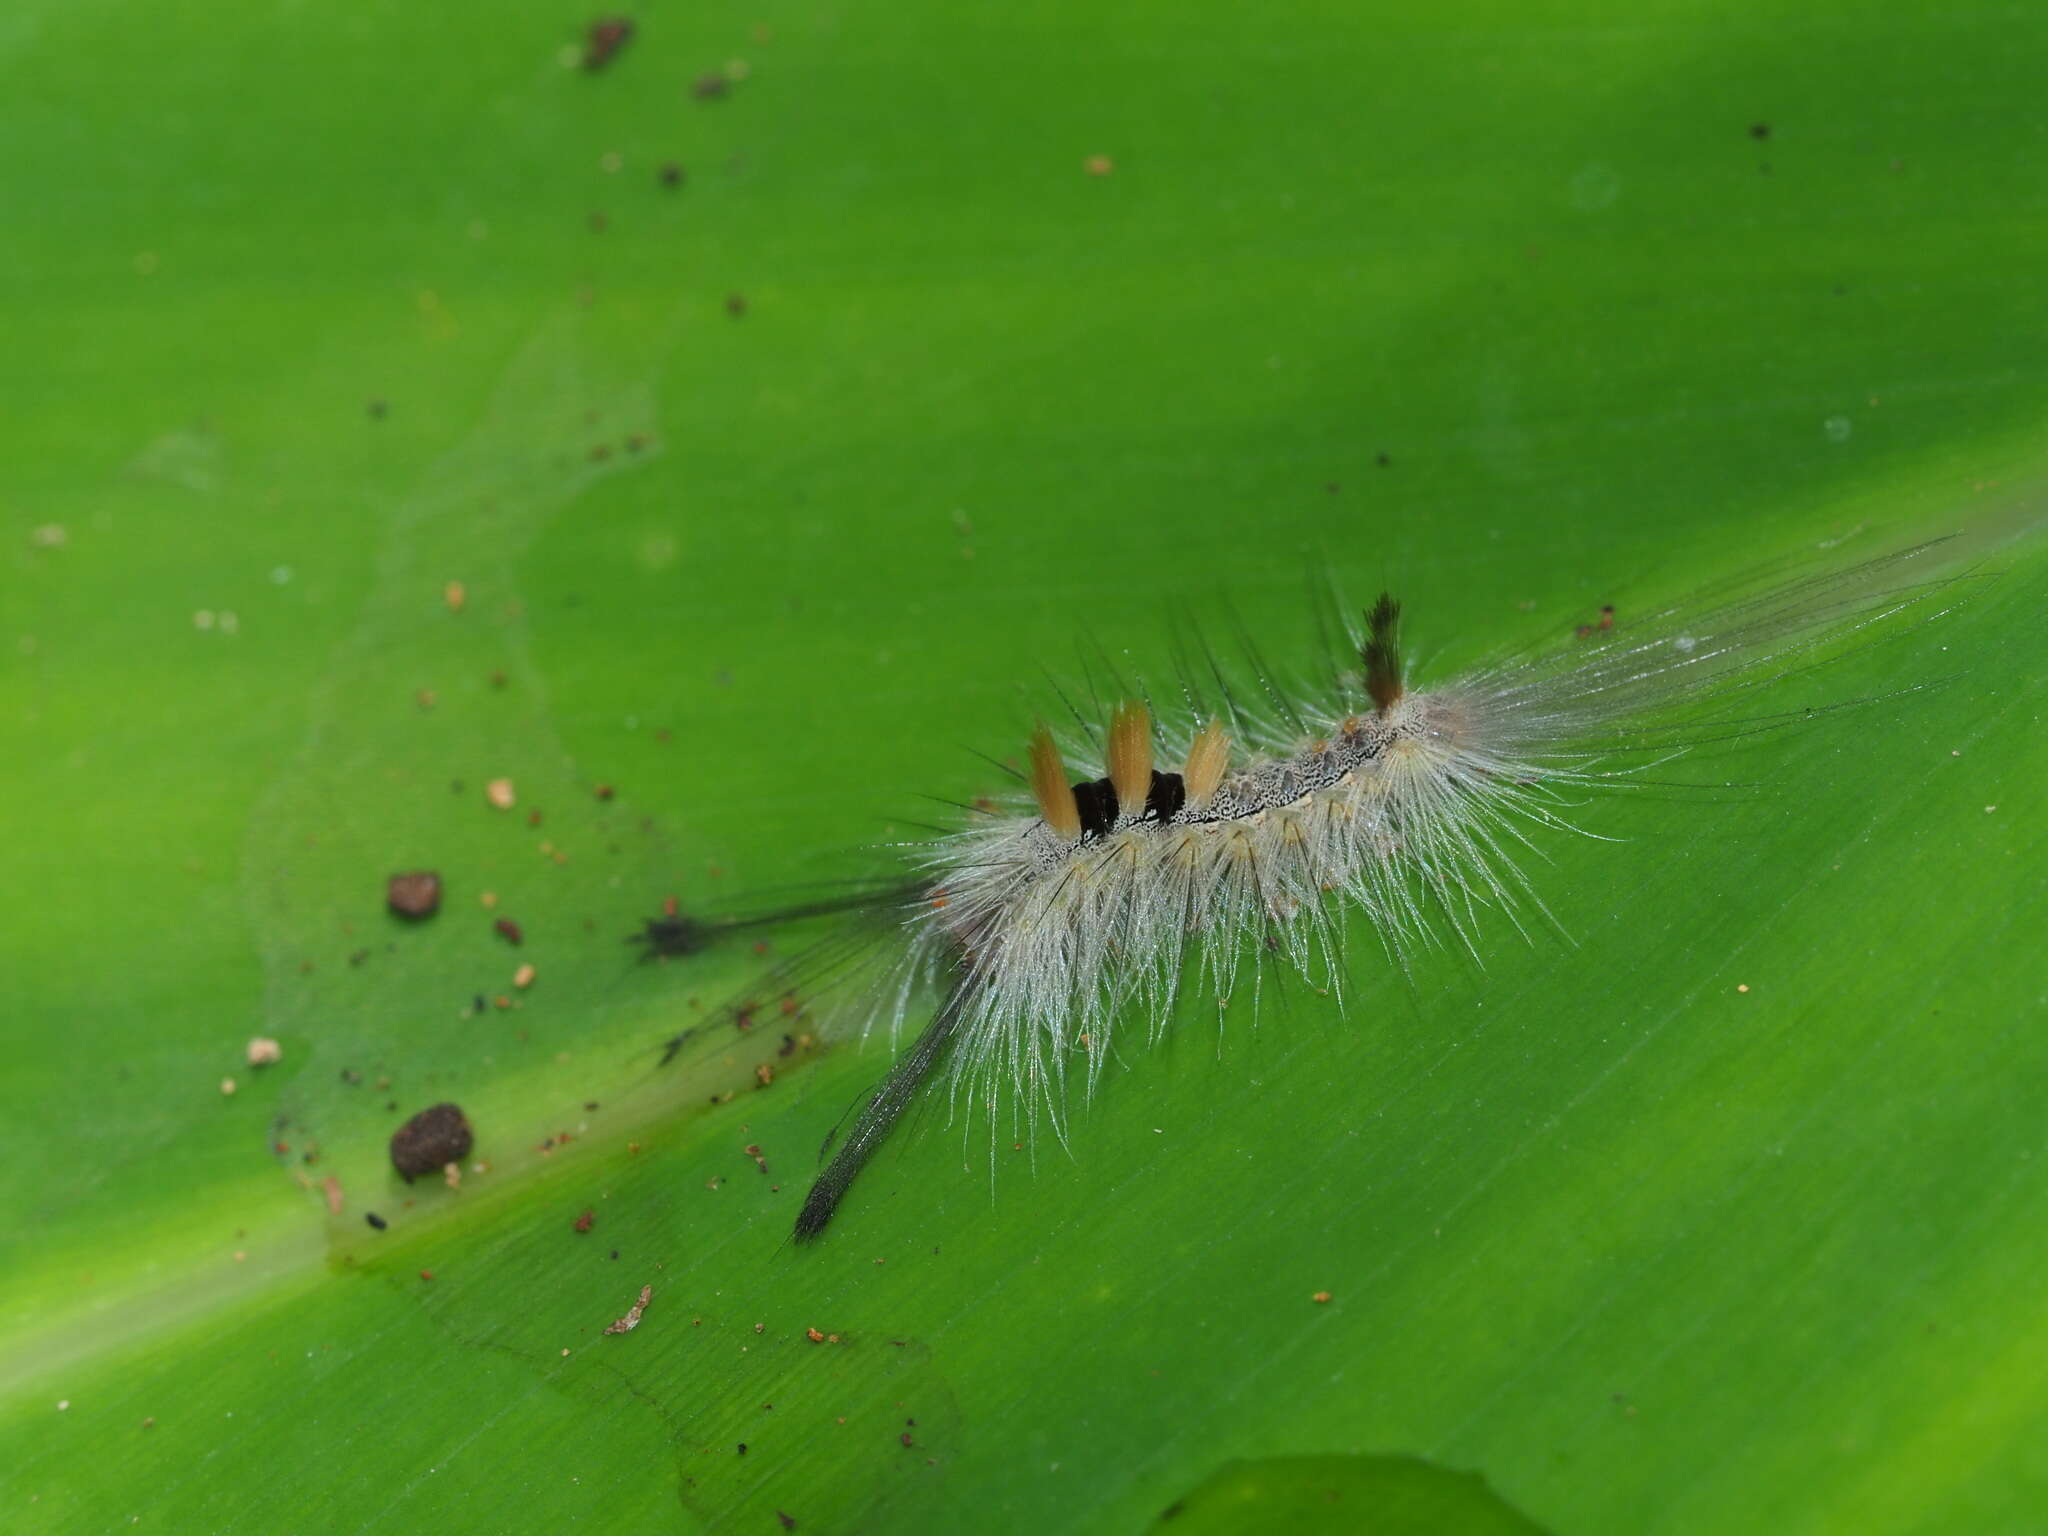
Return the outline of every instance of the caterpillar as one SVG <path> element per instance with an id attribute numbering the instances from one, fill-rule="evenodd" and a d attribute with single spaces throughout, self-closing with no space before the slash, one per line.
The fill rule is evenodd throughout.
<path id="1" fill-rule="evenodd" d="M 1330 662 L 1318 688 L 1286 691 L 1251 647 L 1236 679 L 1205 643 L 1164 698 L 1129 684 L 1092 712 L 1070 705 L 1071 731 L 1036 724 L 1010 795 L 965 806 L 965 823 L 887 851 L 889 867 L 872 881 L 779 908 L 717 918 L 665 913 L 634 936 L 650 955 L 685 956 L 736 930 L 821 920 L 827 931 L 774 969 L 754 992 L 824 1001 L 826 1029 L 923 1026 L 857 1110 L 844 1140 L 829 1137 L 792 1234 L 801 1243 L 821 1234 L 867 1162 L 935 1075 L 991 1122 L 1006 1097 L 1034 1126 L 1042 1113 L 1061 1137 L 1072 1078 L 1092 1094 L 1124 1021 L 1141 1020 L 1156 1040 L 1195 991 L 1223 1009 L 1271 963 L 1342 999 L 1348 919 L 1361 916 L 1396 964 L 1447 940 L 1478 956 L 1488 911 L 1527 933 L 1523 913 L 1549 916 L 1522 863 L 1543 835 L 1578 831 L 1568 813 L 1587 790 L 1640 784 L 1647 768 L 1709 743 L 1776 730 L 1867 698 L 1745 713 L 1749 693 L 1833 658 L 1845 641 L 1908 611 L 1931 622 L 1962 578 L 1935 571 L 1947 540 L 1937 539 L 1840 568 L 1755 573 L 1683 603 L 1622 621 L 1611 607 L 1565 642 L 1511 653 L 1439 682 L 1411 676 L 1403 658 L 1400 603 L 1385 593 L 1355 622 L 1344 622 L 1327 593 L 1318 602 Z M 695 1033 L 669 1040 L 666 1061 Z M 734 1009 L 745 1026 L 756 1003 Z"/>

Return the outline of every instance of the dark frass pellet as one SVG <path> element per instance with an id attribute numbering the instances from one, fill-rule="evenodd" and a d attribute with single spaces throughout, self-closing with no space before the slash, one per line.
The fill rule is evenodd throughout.
<path id="1" fill-rule="evenodd" d="M 417 1175 L 439 1171 L 451 1162 L 460 1162 L 470 1151 L 473 1144 L 472 1129 L 461 1109 L 453 1103 L 440 1103 L 416 1114 L 393 1134 L 390 1144 L 391 1161 L 397 1172 L 409 1181 Z"/>
<path id="2" fill-rule="evenodd" d="M 416 920 L 430 916 L 438 910 L 442 892 L 440 875 L 432 871 L 415 871 L 392 875 L 388 880 L 387 903 L 393 912 L 403 917 Z"/>
<path id="3" fill-rule="evenodd" d="M 387 1221 L 375 1212 L 365 1212 L 366 1223 L 375 1230 L 382 1231 L 386 1229 Z"/>

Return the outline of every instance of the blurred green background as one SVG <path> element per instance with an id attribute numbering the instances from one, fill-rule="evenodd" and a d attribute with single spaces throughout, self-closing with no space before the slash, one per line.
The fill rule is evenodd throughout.
<path id="1" fill-rule="evenodd" d="M 834 850 L 904 834 L 1022 745 L 1041 677 L 1093 643 L 1157 671 L 1167 609 L 1238 610 L 1270 656 L 1301 659 L 1303 571 L 1322 562 L 1356 595 L 1395 584 L 1425 676 L 1854 532 L 1872 553 L 1927 533 L 2026 527 L 2048 463 L 2048 14 L 2011 7 L 1712 4 L 647 6 L 604 69 L 583 68 L 590 8 L 15 1 L 0 20 L 5 365 L 0 376 L 0 1001 L 7 1051 L 0 1277 L 0 1521 L 9 1529 L 1067 1531 L 1197 1530 L 2026 1531 L 2048 1522 L 2048 1331 L 2038 1299 L 2048 1207 L 2041 541 L 1976 541 L 1996 579 L 1940 624 L 1779 690 L 1787 707 L 1951 677 L 1947 687 L 1720 754 L 1699 773 L 1759 788 L 1599 801 L 1534 876 L 1563 926 L 1394 973 L 1359 934 L 1348 1011 L 1293 995 L 1220 1038 L 1201 1021 L 1110 1074 L 1064 1152 L 966 1149 L 937 1112 L 885 1151 L 815 1250 L 781 1246 L 822 1134 L 882 1066 L 881 1048 L 738 1037 L 658 1073 L 651 1047 L 745 983 L 753 955 L 636 967 L 622 938 L 671 895 L 701 908 L 832 870 Z M 440 1097 L 468 1108 L 488 1173 L 406 1189 L 383 1161 L 390 1129 Z M 386 874 L 426 866 L 448 882 L 439 916 L 404 928 L 382 909 Z M 646 1283 L 655 1297 L 636 1333 L 600 1336 Z"/>

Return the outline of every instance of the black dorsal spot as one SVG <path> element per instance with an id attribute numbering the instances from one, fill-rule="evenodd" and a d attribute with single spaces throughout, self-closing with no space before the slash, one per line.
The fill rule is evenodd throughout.
<path id="1" fill-rule="evenodd" d="M 1102 779 L 1074 784 L 1073 792 L 1079 812 L 1084 837 L 1102 837 L 1113 829 L 1119 815 L 1119 803 L 1111 779 Z"/>
<path id="2" fill-rule="evenodd" d="M 1122 809 L 1112 781 L 1106 778 L 1075 783 L 1072 790 L 1079 813 L 1084 839 L 1106 836 L 1115 829 Z M 1179 773 L 1163 773 L 1153 770 L 1143 815 L 1162 824 L 1173 820 L 1186 802 L 1184 782 Z"/>
<path id="3" fill-rule="evenodd" d="M 1183 776 L 1178 773 L 1164 773 L 1154 770 L 1151 776 L 1151 783 L 1146 802 L 1146 814 L 1162 824 L 1171 822 L 1183 807 L 1186 797 Z"/>

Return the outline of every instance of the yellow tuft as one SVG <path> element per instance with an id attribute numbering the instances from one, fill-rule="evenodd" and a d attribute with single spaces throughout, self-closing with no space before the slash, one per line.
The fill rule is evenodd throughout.
<path id="1" fill-rule="evenodd" d="M 1220 784 L 1229 763 L 1230 741 L 1219 721 L 1212 718 L 1196 736 L 1190 748 L 1183 771 L 1184 786 L 1187 803 L 1192 806 L 1205 805 Z"/>
<path id="2" fill-rule="evenodd" d="M 1109 727 L 1107 756 L 1108 774 L 1117 798 L 1121 816 L 1128 817 L 1143 812 L 1150 793 L 1153 767 L 1153 749 L 1149 713 L 1143 704 L 1126 702 L 1115 710 Z"/>
<path id="3" fill-rule="evenodd" d="M 1032 737 L 1029 748 L 1032 786 L 1043 820 L 1052 831 L 1067 841 L 1078 840 L 1082 830 L 1079 809 L 1058 750 L 1048 729 L 1040 722 Z"/>

